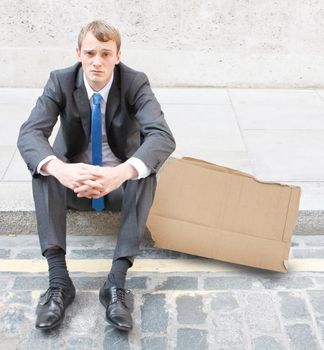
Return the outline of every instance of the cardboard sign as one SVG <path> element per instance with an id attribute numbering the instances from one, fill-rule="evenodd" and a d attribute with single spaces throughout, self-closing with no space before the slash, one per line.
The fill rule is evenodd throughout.
<path id="1" fill-rule="evenodd" d="M 169 161 L 164 167 L 159 177 L 154 203 L 151 209 L 147 225 L 157 246 L 158 247 L 234 263 L 283 272 L 287 271 L 286 262 L 288 258 L 291 242 L 291 237 L 296 225 L 301 189 L 298 187 L 259 181 L 249 174 L 191 158 L 183 158 Z"/>

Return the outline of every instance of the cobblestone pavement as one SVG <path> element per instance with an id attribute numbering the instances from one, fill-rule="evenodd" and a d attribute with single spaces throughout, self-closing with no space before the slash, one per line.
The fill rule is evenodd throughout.
<path id="1" fill-rule="evenodd" d="M 160 272 L 130 271 L 127 285 L 132 291 L 132 296 L 129 300 L 134 320 L 134 328 L 129 334 L 117 331 L 104 321 L 104 309 L 98 301 L 98 291 L 105 279 L 105 273 L 70 272 L 77 289 L 77 295 L 75 301 L 67 310 L 64 322 L 58 329 L 45 332 L 34 329 L 35 309 L 40 292 L 47 288 L 47 274 L 31 272 L 0 272 L 0 319 L 1 349 L 79 349 L 139 349 L 148 350 L 179 349 L 183 350 L 198 349 L 252 349 L 265 350 L 284 349 L 324 349 L 324 272 L 290 272 L 285 274 L 231 265 L 235 268 L 228 272 Z M 114 241 L 113 236 L 69 236 L 67 259 L 84 259 L 88 261 L 96 259 L 111 258 Z M 12 236 L 0 235 L 0 259 L 14 262 L 23 259 L 33 259 L 36 264 L 41 261 L 37 237 L 32 235 Z M 294 236 L 290 257 L 308 259 L 315 258 L 324 260 L 324 236 Z M 141 259 L 173 259 L 175 270 L 179 260 L 193 258 L 185 254 L 155 249 L 150 239 L 145 238 Z"/>

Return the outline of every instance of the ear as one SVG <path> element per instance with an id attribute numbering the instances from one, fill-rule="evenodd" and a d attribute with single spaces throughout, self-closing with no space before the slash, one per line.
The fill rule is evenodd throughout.
<path id="1" fill-rule="evenodd" d="M 120 50 L 117 54 L 117 60 L 116 64 L 119 64 L 120 62 L 121 56 L 121 52 Z"/>
<path id="2" fill-rule="evenodd" d="M 76 55 L 79 62 L 81 62 L 81 56 L 80 58 L 81 52 L 81 51 L 78 46 L 76 49 Z"/>

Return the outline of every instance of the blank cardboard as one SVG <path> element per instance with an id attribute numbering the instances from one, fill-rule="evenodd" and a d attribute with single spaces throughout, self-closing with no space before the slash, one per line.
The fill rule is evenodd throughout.
<path id="1" fill-rule="evenodd" d="M 296 224 L 301 191 L 299 187 L 259 181 L 249 174 L 232 169 L 223 167 L 192 158 L 183 158 L 169 161 L 165 166 L 160 174 L 154 202 L 150 212 L 147 224 L 157 247 L 173 250 L 234 263 L 283 272 L 287 272 L 286 263 L 288 258 L 291 242 L 291 237 Z"/>

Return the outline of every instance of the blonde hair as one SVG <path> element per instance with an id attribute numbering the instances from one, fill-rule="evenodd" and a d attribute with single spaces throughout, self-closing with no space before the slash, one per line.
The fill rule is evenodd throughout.
<path id="1" fill-rule="evenodd" d="M 90 32 L 95 36 L 97 40 L 105 42 L 111 40 L 113 40 L 116 44 L 118 53 L 120 51 L 121 43 L 121 39 L 119 31 L 114 27 L 106 22 L 102 20 L 95 20 L 83 26 L 79 34 L 78 39 L 78 46 L 80 50 L 83 41 L 87 33 Z"/>

